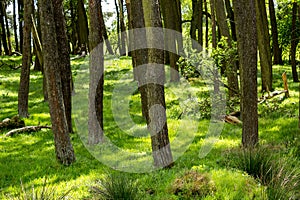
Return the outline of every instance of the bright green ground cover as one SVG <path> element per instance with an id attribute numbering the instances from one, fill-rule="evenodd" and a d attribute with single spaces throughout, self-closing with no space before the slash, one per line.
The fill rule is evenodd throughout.
<path id="1" fill-rule="evenodd" d="M 54 188 L 57 193 L 62 193 L 72 188 L 71 195 L 73 199 L 90 199 L 94 197 L 90 190 L 91 186 L 98 180 L 115 171 L 104 165 L 93 157 L 84 146 L 77 133 L 71 135 L 72 143 L 74 147 L 77 161 L 68 168 L 58 164 L 55 158 L 54 147 L 52 132 L 48 130 L 30 134 L 22 134 L 9 138 L 3 136 L 8 130 L 0 130 L 0 200 L 15 196 L 20 196 L 21 186 L 21 180 L 25 188 L 40 190 L 46 177 L 48 187 Z M 213 183 L 214 188 L 210 194 L 203 199 L 265 199 L 264 188 L 258 181 L 245 172 L 235 169 L 228 164 L 232 162 L 231 152 L 240 151 L 241 139 L 241 127 L 225 124 L 219 140 L 208 155 L 204 158 L 199 158 L 198 154 L 204 139 L 210 120 L 200 117 L 198 130 L 194 139 L 188 150 L 175 163 L 174 168 L 139 174 L 119 172 L 130 179 L 137 182 L 138 191 L 141 199 L 193 199 L 192 193 L 180 196 L 174 194 L 174 185 L 176 180 L 191 170 L 197 171 L 201 174 L 207 174 Z M 299 153 L 297 153 L 297 144 L 299 147 L 298 112 L 299 89 L 297 83 L 291 83 L 291 71 L 289 66 L 274 66 L 274 81 L 275 89 L 282 90 L 281 74 L 284 70 L 288 72 L 291 99 L 286 99 L 281 95 L 270 100 L 266 103 L 259 105 L 259 116 L 260 144 L 267 146 L 282 157 L 289 155 L 296 157 L 299 161 Z M 111 108 L 112 91 L 115 85 L 120 83 L 119 78 L 131 69 L 131 61 L 128 57 L 121 59 L 110 59 L 107 64 L 105 76 L 105 110 L 104 115 L 105 119 L 105 133 L 118 147 L 133 151 L 150 151 L 151 146 L 149 137 L 130 137 L 119 129 L 113 119 Z M 0 120 L 17 115 L 17 98 L 20 70 L 13 70 L 3 65 L 0 69 Z M 25 120 L 26 125 L 50 125 L 50 120 L 47 103 L 43 101 L 42 88 L 42 76 L 40 72 L 31 71 L 31 78 L 29 102 L 30 117 Z M 166 97 L 169 132 L 171 140 L 176 137 L 175 129 L 180 121 L 179 116 L 182 111 L 172 89 L 166 88 Z M 204 117 L 207 110 L 207 101 L 203 101 L 208 97 L 207 89 L 201 80 L 193 80 L 192 84 L 201 103 L 200 110 Z M 145 122 L 141 116 L 139 95 L 136 91 L 131 97 L 130 106 L 130 114 L 134 122 L 141 125 Z M 73 73 L 76 78 L 86 61 L 82 60 L 72 61 Z M 1 57 L 5 63 L 9 57 Z M 15 57 L 16 61 L 20 61 L 20 57 Z"/>

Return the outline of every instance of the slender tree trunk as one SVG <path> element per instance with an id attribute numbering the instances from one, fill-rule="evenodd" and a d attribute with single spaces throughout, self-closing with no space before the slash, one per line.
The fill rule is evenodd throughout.
<path id="1" fill-rule="evenodd" d="M 119 7 L 117 1 L 118 0 L 114 0 L 115 4 L 116 13 L 117 17 L 117 29 L 118 41 L 118 45 L 117 45 L 119 50 L 119 54 L 122 55 L 122 48 L 123 48 L 121 43 L 120 30 L 120 18 Z"/>
<path id="2" fill-rule="evenodd" d="M 283 64 L 282 55 L 282 51 L 280 47 L 279 48 L 278 35 L 277 24 L 275 11 L 274 4 L 274 0 L 269 0 L 269 10 L 270 16 L 271 28 L 272 36 L 273 58 L 274 56 L 273 61 L 274 66 L 276 64 L 282 65 Z"/>
<path id="3" fill-rule="evenodd" d="M 58 19 L 54 16 L 54 12 L 53 5 L 51 0 L 40 0 L 39 2 L 40 10 L 42 37 L 43 52 L 43 58 L 44 62 L 45 74 L 47 81 L 47 85 L 49 100 L 49 106 L 52 125 L 52 129 L 54 136 L 55 147 L 56 157 L 58 161 L 64 165 L 69 165 L 75 161 L 75 157 L 73 148 L 70 140 L 67 119 L 66 119 L 62 86 L 61 77 L 60 62 L 60 58 L 58 49 L 58 45 L 56 29 L 56 25 L 55 23 Z"/>
<path id="4" fill-rule="evenodd" d="M 89 49 L 88 44 L 88 39 L 89 33 L 87 16 L 86 11 L 85 9 L 83 0 L 78 0 L 77 9 L 78 27 L 79 45 L 78 45 L 80 49 L 81 53 L 83 51 L 87 52 L 87 49 Z"/>
<path id="5" fill-rule="evenodd" d="M 262 90 L 265 91 L 271 91 L 273 90 L 272 85 L 272 60 L 271 55 L 270 40 L 268 24 L 266 9 L 265 0 L 256 0 L 256 13 L 257 25 L 258 47 L 259 51 L 262 81 Z"/>
<path id="6" fill-rule="evenodd" d="M 227 23 L 225 11 L 224 2 L 223 0 L 215 0 L 216 4 L 215 5 L 217 19 L 221 35 L 227 38 L 227 42 L 229 47 L 232 47 L 232 43 L 228 25 Z M 228 82 L 228 86 L 232 89 L 229 90 L 229 96 L 230 98 L 236 96 L 236 94 L 233 90 L 237 91 L 239 90 L 238 86 L 237 67 L 236 62 L 229 61 L 229 63 L 226 63 L 226 74 Z"/>
<path id="7" fill-rule="evenodd" d="M 13 25 L 14 31 L 15 45 L 16 45 L 15 50 L 17 52 L 19 52 L 19 43 L 18 38 L 17 27 L 16 12 L 16 0 L 13 0 Z"/>
<path id="8" fill-rule="evenodd" d="M 129 30 L 132 30 L 132 21 L 131 4 L 131 0 L 126 0 L 127 17 L 128 19 L 128 28 L 129 32 L 128 39 L 128 56 L 135 57 L 134 52 L 133 50 L 132 52 L 133 46 L 133 35 L 131 31 Z M 137 80 L 136 77 L 137 76 L 134 76 L 134 80 Z M 134 68 L 135 64 L 133 63 L 132 63 Z M 133 58 L 132 61 L 134 60 Z"/>
<path id="9" fill-rule="evenodd" d="M 90 76 L 89 99 L 89 119 L 88 123 L 89 131 L 88 140 L 89 144 L 93 145 L 98 143 L 103 142 L 103 96 L 104 74 L 104 68 L 103 45 L 103 41 L 100 16 L 99 13 L 100 11 L 101 1 L 97 0 L 89 0 L 90 22 L 90 31 L 89 42 L 91 50 L 90 55 Z"/>
<path id="10" fill-rule="evenodd" d="M 58 48 L 58 52 L 60 52 L 60 59 L 59 66 L 58 66 L 61 72 L 62 91 L 64 103 L 66 119 L 67 120 L 68 130 L 71 134 L 73 132 L 72 125 L 72 119 L 71 115 L 72 109 L 71 95 L 72 91 L 71 86 L 72 80 L 72 76 L 70 60 L 70 54 L 68 44 L 68 40 L 66 30 L 66 26 L 65 19 L 63 11 L 63 0 L 52 0 L 52 2 L 54 10 L 54 14 L 56 21 L 56 32 Z"/>
<path id="11" fill-rule="evenodd" d="M 0 1 L 0 16 L 1 32 L 1 37 L 3 45 L 4 51 L 6 55 L 9 55 L 9 50 L 7 40 L 6 32 L 5 19 L 4 2 L 3 0 L 1 3 Z"/>
<path id="12" fill-rule="evenodd" d="M 215 0 L 210 0 L 211 17 L 212 29 L 212 47 L 215 48 L 217 47 L 216 32 L 216 25 L 215 10 Z"/>
<path id="13" fill-rule="evenodd" d="M 299 40 L 299 38 L 297 38 L 297 32 L 296 34 L 297 28 L 296 24 L 297 18 L 297 11 L 298 7 L 296 2 L 293 3 L 292 14 L 292 19 L 291 42 L 291 48 L 290 52 L 291 58 L 292 71 L 293 79 L 294 82 L 299 82 L 297 68 L 296 57 L 296 53 L 297 47 Z"/>
<path id="14" fill-rule="evenodd" d="M 240 66 L 241 82 L 241 110 L 243 123 L 242 132 L 242 142 L 244 147 L 251 147 L 255 146 L 258 142 L 258 124 L 257 101 L 257 42 L 256 21 L 255 4 L 255 0 L 233 0 L 235 13 L 236 26 L 238 43 L 238 49 Z"/>
<path id="15" fill-rule="evenodd" d="M 234 14 L 233 10 L 231 6 L 230 0 L 225 0 L 225 4 L 227 13 L 227 16 L 230 22 L 231 32 L 232 39 L 233 41 L 237 41 L 236 30 L 235 25 Z"/>
<path id="16" fill-rule="evenodd" d="M 198 0 L 192 0 L 192 18 L 190 31 L 190 35 L 193 41 L 192 42 L 192 48 L 195 49 L 197 48 L 195 47 L 199 47 L 200 46 L 196 44 L 197 38 L 197 34 L 196 34 L 198 26 L 199 12 L 199 5 Z M 199 51 L 202 49 L 197 49 Z"/>
<path id="17" fill-rule="evenodd" d="M 6 12 L 6 4 L 4 7 L 4 14 L 6 29 L 6 33 L 8 46 L 9 54 L 10 55 L 12 54 L 12 50 L 11 39 L 10 30 L 9 26 L 8 19 Z"/>
<path id="18" fill-rule="evenodd" d="M 166 109 L 164 91 L 164 79 L 165 75 L 164 70 L 164 51 L 162 50 L 164 46 L 163 35 L 163 31 L 156 31 L 150 30 L 147 34 L 147 42 L 150 43 L 160 44 L 162 48 L 158 49 L 148 49 L 148 63 L 147 69 L 145 74 L 139 74 L 142 78 L 146 84 L 146 94 L 142 96 L 147 98 L 147 105 L 141 105 L 148 109 L 147 125 L 151 135 L 152 153 L 154 160 L 154 165 L 157 167 L 163 168 L 171 166 L 173 163 L 173 161 L 168 134 L 167 120 L 166 115 Z M 155 27 L 162 28 L 162 22 L 160 16 L 160 6 L 158 0 L 146 0 L 142 2 L 145 13 L 144 18 L 146 27 Z"/>
<path id="19" fill-rule="evenodd" d="M 28 103 L 29 83 L 30 77 L 31 53 L 31 34 L 32 22 L 31 15 L 33 12 L 33 1 L 31 0 L 25 0 L 24 3 L 24 25 L 23 46 L 22 67 L 20 80 L 20 84 L 18 96 L 18 113 L 20 117 L 25 117 L 25 118 L 29 116 L 28 107 Z"/>
<path id="20" fill-rule="evenodd" d="M 121 51 L 120 55 L 125 56 L 126 54 L 126 42 L 127 38 L 126 31 L 126 27 L 124 21 L 124 11 L 123 9 L 124 5 L 123 0 L 118 0 L 119 4 L 119 8 L 120 10 L 119 14 L 120 18 L 119 17 L 120 22 L 121 38 Z"/>
<path id="21" fill-rule="evenodd" d="M 205 25 L 206 23 L 205 30 L 205 48 L 208 49 L 209 45 L 209 26 L 208 13 L 207 15 L 208 11 L 208 8 L 207 3 L 208 5 L 208 0 L 204 0 L 204 9 L 206 14 L 205 17 Z"/>
<path id="22" fill-rule="evenodd" d="M 23 25 L 23 21 L 24 5 L 23 0 L 18 0 L 18 7 L 19 23 L 19 30 L 20 44 L 19 42 L 20 46 L 20 52 L 23 53 L 23 27 L 22 23 Z"/>

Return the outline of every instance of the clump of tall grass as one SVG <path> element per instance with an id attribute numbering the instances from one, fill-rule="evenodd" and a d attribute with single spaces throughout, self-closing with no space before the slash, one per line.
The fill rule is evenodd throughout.
<path id="1" fill-rule="evenodd" d="M 73 189 L 73 188 L 64 192 L 59 193 L 57 192 L 57 188 L 55 187 L 50 186 L 47 182 L 47 178 L 45 178 L 43 183 L 41 189 L 37 189 L 33 186 L 29 189 L 25 188 L 24 183 L 23 185 L 22 179 L 20 184 L 21 188 L 20 192 L 16 195 L 13 196 L 9 195 L 7 197 L 8 199 L 13 200 L 53 200 L 53 199 L 57 200 L 61 200 L 72 199 L 70 195 L 70 194 Z"/>
<path id="2" fill-rule="evenodd" d="M 118 200 L 122 199 L 131 200 L 136 200 L 140 199 L 138 195 L 138 189 L 136 181 L 133 180 L 123 174 L 112 173 L 102 178 L 97 181 L 95 186 L 91 187 L 92 192 L 93 191 L 95 199 L 112 200 Z"/>
<path id="3" fill-rule="evenodd" d="M 262 185 L 266 186 L 264 192 L 270 200 L 281 199 L 300 199 L 300 165 L 299 161 L 293 158 L 288 156 L 278 155 L 266 147 L 258 147 L 254 148 L 245 148 L 240 151 L 236 152 L 235 159 L 230 162 L 232 166 L 246 172 L 250 175 L 257 179 Z"/>

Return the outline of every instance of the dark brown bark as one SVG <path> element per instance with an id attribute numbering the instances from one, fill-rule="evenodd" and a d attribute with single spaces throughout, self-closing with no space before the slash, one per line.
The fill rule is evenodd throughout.
<path id="1" fill-rule="evenodd" d="M 280 47 L 279 46 L 278 37 L 278 33 L 276 17 L 274 4 L 274 0 L 269 0 L 269 7 L 270 19 L 271 25 L 272 39 L 273 57 L 273 63 L 274 65 L 278 64 L 281 65 L 283 64 L 282 55 L 282 51 Z"/>
<path id="2" fill-rule="evenodd" d="M 30 77 L 31 53 L 31 34 L 32 22 L 31 15 L 33 12 L 33 1 L 31 0 L 27 0 L 25 1 L 24 2 L 24 26 L 23 33 L 24 31 L 23 38 L 23 46 L 22 67 L 20 79 L 20 85 L 18 95 L 18 113 L 20 117 L 25 117 L 25 118 L 29 116 L 28 107 L 28 103 L 29 83 Z"/>
<path id="3" fill-rule="evenodd" d="M 19 22 L 18 20 L 19 24 L 19 32 L 20 44 L 19 42 L 20 46 L 20 52 L 23 53 L 23 24 L 22 26 L 23 22 L 23 18 L 24 6 L 23 0 L 18 0 L 18 10 L 19 20 L 18 18 Z"/>
<path id="4" fill-rule="evenodd" d="M 296 33 L 297 29 L 296 25 L 297 17 L 297 11 L 298 7 L 296 2 L 293 3 L 292 14 L 292 22 L 291 39 L 291 47 L 290 51 L 291 61 L 292 69 L 293 81 L 295 82 L 299 82 L 297 68 L 296 58 L 296 54 L 297 46 L 299 42 L 299 38 L 297 38 L 297 34 Z"/>
<path id="5" fill-rule="evenodd" d="M 89 99 L 89 119 L 88 124 L 89 130 L 88 141 L 90 145 L 97 144 L 103 141 L 103 96 L 104 74 L 104 68 L 103 45 L 103 41 L 101 25 L 101 21 L 99 17 L 101 2 L 100 0 L 89 0 L 90 22 L 90 30 L 89 43 L 91 51 L 90 54 L 90 76 Z"/>
<path id="6" fill-rule="evenodd" d="M 206 24 L 205 28 L 206 26 L 205 31 L 205 48 L 208 48 L 209 46 L 209 24 L 208 15 L 206 14 L 205 17 L 205 24 Z M 208 5 L 208 0 L 204 0 L 204 13 L 207 13 L 208 13 L 208 8 L 207 3 Z"/>
<path id="7" fill-rule="evenodd" d="M 270 44 L 270 40 L 268 24 L 266 9 L 265 0 L 256 0 L 256 10 L 257 28 L 258 46 L 260 59 L 260 63 L 262 80 L 262 91 L 271 91 L 273 90 L 272 85 L 272 61 Z"/>
<path id="8" fill-rule="evenodd" d="M 164 23 L 165 28 L 173 30 L 177 32 L 182 33 L 181 22 L 181 16 L 179 12 L 178 12 L 180 8 L 180 2 L 177 0 L 162 0 L 161 2 L 161 6 Z M 166 40 L 165 40 L 167 51 L 165 51 L 165 53 L 169 54 L 170 66 L 173 70 L 170 71 L 170 81 L 173 82 L 178 82 L 180 79 L 178 70 L 179 70 L 178 64 L 177 63 L 179 58 L 179 54 L 182 48 L 181 43 L 181 38 L 166 36 Z"/>
<path id="9" fill-rule="evenodd" d="M 129 30 L 132 30 L 132 18 L 131 14 L 132 16 L 131 9 L 131 0 L 126 0 L 126 7 L 127 11 L 128 25 L 129 34 L 128 37 L 128 56 L 135 57 L 134 53 L 133 48 L 133 33 Z M 134 76 L 134 80 L 137 80 L 136 77 L 137 76 Z M 132 62 L 134 68 L 135 66 L 134 61 L 133 64 Z M 132 60 L 133 62 L 134 60 L 133 58 Z"/>
<path id="10" fill-rule="evenodd" d="M 15 47 L 15 51 L 19 52 L 19 43 L 18 39 L 17 26 L 16 11 L 16 0 L 13 0 L 13 27 L 14 31 L 15 45 L 16 45 Z"/>
<path id="11" fill-rule="evenodd" d="M 227 17 L 229 20 L 230 21 L 231 35 L 233 41 L 237 41 L 236 33 L 235 22 L 234 18 L 234 14 L 233 10 L 231 6 L 230 0 L 225 0 L 225 4 L 227 13 Z"/>
<path id="12" fill-rule="evenodd" d="M 77 32 L 78 30 L 78 46 L 81 52 L 83 51 L 87 52 L 87 49 L 89 49 L 88 44 L 88 39 L 89 33 L 87 16 L 83 0 L 78 0 L 77 7 L 77 11 L 78 27 Z"/>
<path id="13" fill-rule="evenodd" d="M 217 47 L 216 32 L 216 25 L 215 10 L 215 0 L 210 0 L 211 17 L 212 29 L 212 47 L 215 48 Z"/>
<path id="14" fill-rule="evenodd" d="M 42 34 L 43 55 L 45 74 L 47 81 L 47 88 L 49 100 L 49 107 L 52 125 L 52 129 L 54 136 L 55 147 L 56 157 L 58 161 L 64 165 L 69 165 L 75 161 L 75 157 L 73 148 L 70 140 L 67 121 L 65 113 L 64 101 L 63 96 L 62 89 L 60 65 L 60 58 L 58 50 L 58 45 L 55 20 L 57 22 L 56 16 L 54 16 L 54 12 L 52 2 L 51 0 L 40 0 L 39 3 L 40 8 L 41 26 Z"/>
<path id="15" fill-rule="evenodd" d="M 120 54 L 121 56 L 125 56 L 126 54 L 126 43 L 127 37 L 126 32 L 126 28 L 124 20 L 124 11 L 123 6 L 124 8 L 124 4 L 123 0 L 118 0 L 119 6 L 119 11 L 120 9 L 119 16 L 120 23 L 121 39 L 120 37 L 121 41 Z"/>
<path id="16" fill-rule="evenodd" d="M 119 8 L 117 0 L 114 0 L 116 12 L 117 19 L 116 24 L 117 22 L 117 29 L 118 41 L 118 45 L 117 45 L 119 50 L 119 54 L 122 55 L 122 47 L 120 33 L 121 32 L 120 29 L 120 15 Z"/>
<path id="17" fill-rule="evenodd" d="M 71 115 L 72 109 L 71 95 L 72 91 L 71 86 L 72 80 L 72 76 L 70 60 L 70 54 L 68 44 L 68 40 L 66 30 L 66 24 L 64 15 L 63 10 L 63 0 L 52 0 L 52 2 L 54 10 L 54 14 L 56 21 L 56 32 L 58 48 L 59 55 L 60 57 L 59 68 L 61 72 L 62 91 L 63 95 L 65 111 L 66 118 L 69 132 L 71 133 L 73 132 L 72 123 L 72 119 Z"/>
<path id="18" fill-rule="evenodd" d="M 146 94 L 141 96 L 147 98 L 147 105 L 142 104 L 142 106 L 148 109 L 148 117 L 147 121 L 148 129 L 151 135 L 152 153 L 154 160 L 154 165 L 157 167 L 163 168 L 171 166 L 173 163 L 173 161 L 168 134 L 167 120 L 166 115 L 166 110 L 164 91 L 164 79 L 165 75 L 164 70 L 164 51 L 162 50 L 164 46 L 163 35 L 163 31 L 157 31 L 150 30 L 147 34 L 147 41 L 150 43 L 160 44 L 162 48 L 158 49 L 148 49 L 148 62 L 151 65 L 147 65 L 147 69 L 145 74 L 139 74 L 141 78 L 145 84 L 146 89 L 145 90 Z M 147 12 L 144 17 L 146 27 L 162 27 L 162 22 L 160 16 L 160 6 L 158 0 L 143 1 L 143 7 Z"/>
<path id="19" fill-rule="evenodd" d="M 257 102 L 257 42 L 256 21 L 255 4 L 255 0 L 234 0 L 233 2 L 235 13 L 236 27 L 238 46 L 239 60 L 240 64 L 241 84 L 241 111 L 243 124 L 242 127 L 242 142 L 244 147 L 251 147 L 255 146 L 258 142 L 258 125 Z"/>
<path id="20" fill-rule="evenodd" d="M 192 39 L 193 39 L 192 44 L 193 49 L 197 49 L 199 51 L 201 51 L 201 49 L 198 49 L 196 48 L 199 47 L 199 46 L 196 41 L 198 41 L 197 38 L 197 33 L 196 35 L 197 30 L 197 28 L 199 33 L 200 22 L 202 27 L 202 21 L 203 20 L 199 21 L 200 11 L 200 5 L 198 1 L 199 0 L 192 0 L 192 18 L 190 31 L 190 35 Z M 199 38 L 198 38 L 199 40 L 201 39 Z"/>
<path id="21" fill-rule="evenodd" d="M 4 1 L 1 1 L 0 4 L 0 17 L 1 31 L 1 35 L 2 43 L 4 50 L 5 54 L 8 55 L 9 55 L 9 50 L 7 40 L 6 31 L 5 20 Z"/>

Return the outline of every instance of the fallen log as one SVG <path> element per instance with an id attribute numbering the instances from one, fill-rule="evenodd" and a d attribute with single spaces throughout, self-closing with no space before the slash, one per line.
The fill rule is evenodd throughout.
<path id="1" fill-rule="evenodd" d="M 52 127 L 50 126 L 28 126 L 24 127 L 12 130 L 5 134 L 7 135 L 4 136 L 8 137 L 13 136 L 13 135 L 27 132 L 28 133 L 40 131 L 42 129 L 52 129 Z"/>
<path id="2" fill-rule="evenodd" d="M 21 119 L 20 118 L 19 116 L 15 116 L 10 119 L 8 118 L 4 119 L 1 123 L 0 121 L 0 130 L 3 129 L 7 129 L 20 128 L 25 126 L 25 122 Z"/>

